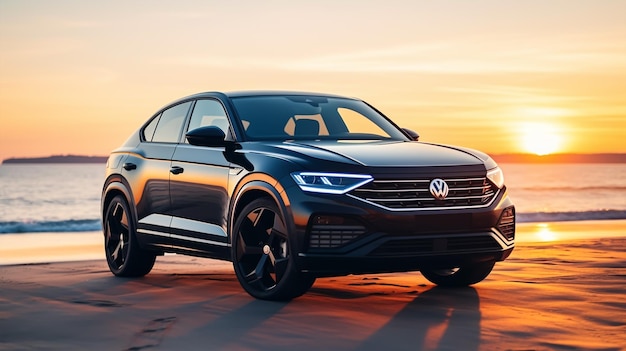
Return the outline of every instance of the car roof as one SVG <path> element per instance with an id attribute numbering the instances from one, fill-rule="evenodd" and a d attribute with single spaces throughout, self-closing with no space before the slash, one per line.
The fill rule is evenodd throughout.
<path id="1" fill-rule="evenodd" d="M 241 97 L 264 96 L 314 96 L 327 97 L 346 98 L 338 95 L 331 94 L 312 92 L 293 91 L 255 90 L 251 90 L 247 91 L 236 91 L 224 93 L 229 97 Z"/>
<path id="2" fill-rule="evenodd" d="M 183 97 L 173 101 L 164 106 L 159 109 L 160 112 L 164 109 L 189 100 L 207 98 L 216 98 L 225 99 L 245 97 L 276 96 L 301 96 L 324 97 L 347 99 L 361 101 L 360 99 L 331 94 L 319 93 L 313 92 L 293 91 L 271 90 L 243 90 L 241 91 L 222 92 L 216 91 L 211 91 L 203 92 Z"/>
<path id="3" fill-rule="evenodd" d="M 329 97 L 349 99 L 355 99 L 347 97 L 333 94 L 310 92 L 297 91 L 275 90 L 243 90 L 241 91 L 236 91 L 224 92 L 212 91 L 204 92 L 185 97 L 183 99 L 207 97 L 224 96 L 231 98 L 245 97 L 268 96 L 310 96 Z"/>

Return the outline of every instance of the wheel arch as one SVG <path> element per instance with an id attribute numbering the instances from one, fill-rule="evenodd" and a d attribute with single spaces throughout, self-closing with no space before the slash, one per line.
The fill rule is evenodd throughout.
<path id="1" fill-rule="evenodd" d="M 275 183 L 276 187 L 265 180 L 252 180 L 239 187 L 233 198 L 230 208 L 228 230 L 229 240 L 232 244 L 232 238 L 233 228 L 237 217 L 245 206 L 257 199 L 265 197 L 273 201 L 277 206 L 284 221 L 287 228 L 291 230 L 294 225 L 288 214 L 288 208 L 289 202 L 282 188 L 278 182 Z"/>
<path id="2" fill-rule="evenodd" d="M 118 195 L 122 195 L 126 199 L 132 218 L 135 223 L 137 222 L 137 217 L 132 194 L 129 186 L 125 180 L 121 175 L 116 174 L 108 177 L 104 185 L 101 200 L 101 210 L 100 217 L 102 222 L 108 206 L 112 199 Z M 100 223 L 104 226 L 104 223 Z"/>

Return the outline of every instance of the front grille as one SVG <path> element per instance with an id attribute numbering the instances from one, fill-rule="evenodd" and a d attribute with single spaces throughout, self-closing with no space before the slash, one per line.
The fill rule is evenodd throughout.
<path id="1" fill-rule="evenodd" d="M 370 253 L 371 256 L 407 256 L 419 254 L 448 254 L 493 251 L 501 250 L 501 247 L 493 237 L 485 235 L 480 236 L 466 236 L 439 238 L 414 238 L 390 240 L 385 243 Z"/>
<path id="2" fill-rule="evenodd" d="M 474 178 L 448 178 L 444 179 L 449 188 L 448 196 L 443 200 L 438 200 L 434 198 L 429 189 L 431 179 L 397 180 L 381 180 L 377 179 L 349 192 L 352 196 L 388 209 L 395 210 L 433 209 L 440 208 L 466 208 L 485 207 L 489 205 L 496 195 L 498 189 L 488 181 L 486 177 L 478 177 Z"/>
<path id="3" fill-rule="evenodd" d="M 515 236 L 515 214 L 514 207 L 508 207 L 503 211 L 497 227 L 500 232 L 509 240 L 513 240 Z"/>
<path id="4" fill-rule="evenodd" d="M 343 246 L 354 240 L 360 236 L 366 233 L 365 227 L 358 225 L 313 225 L 310 230 L 309 235 L 309 248 L 335 248 Z"/>

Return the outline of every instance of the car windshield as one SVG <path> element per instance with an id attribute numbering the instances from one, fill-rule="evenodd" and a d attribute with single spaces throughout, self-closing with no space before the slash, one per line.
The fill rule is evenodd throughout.
<path id="1" fill-rule="evenodd" d="M 320 139 L 341 140 L 408 140 L 406 136 L 394 125 L 374 109 L 362 101 L 344 98 L 295 95 L 293 96 L 265 96 L 235 97 L 231 98 L 245 132 L 247 140 L 299 140 L 303 139 L 314 140 Z"/>

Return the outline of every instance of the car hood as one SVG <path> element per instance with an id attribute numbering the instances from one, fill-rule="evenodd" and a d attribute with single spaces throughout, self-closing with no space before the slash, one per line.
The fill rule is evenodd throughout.
<path id="1" fill-rule="evenodd" d="M 387 141 L 291 141 L 273 145 L 274 147 L 285 150 L 280 153 L 289 153 L 293 152 L 310 157 L 323 160 L 355 164 L 370 167 L 417 167 L 440 166 L 483 165 L 485 160 L 481 159 L 480 153 L 475 153 L 471 150 L 442 145 L 419 142 Z"/>

